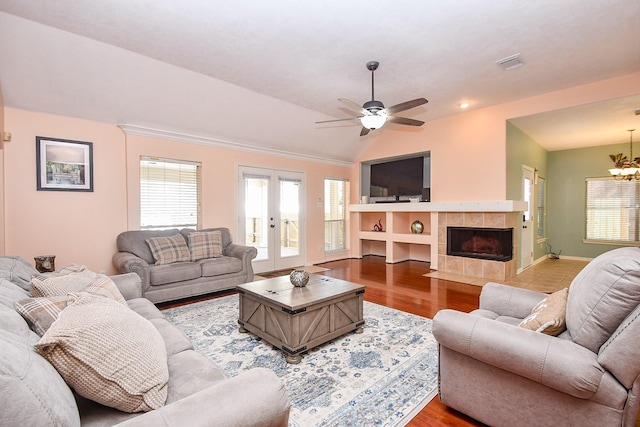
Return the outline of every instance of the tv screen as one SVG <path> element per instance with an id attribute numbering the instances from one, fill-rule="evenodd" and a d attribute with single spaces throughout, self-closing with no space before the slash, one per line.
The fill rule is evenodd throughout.
<path id="1" fill-rule="evenodd" d="M 403 159 L 381 163 L 371 165 L 370 174 L 371 183 L 370 194 L 371 197 L 407 196 L 421 196 L 423 187 L 423 179 L 424 157 L 419 157 Z"/>

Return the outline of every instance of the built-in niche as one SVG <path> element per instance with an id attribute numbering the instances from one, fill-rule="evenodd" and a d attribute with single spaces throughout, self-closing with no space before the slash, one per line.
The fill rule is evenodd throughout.
<path id="1" fill-rule="evenodd" d="M 414 202 L 430 201 L 431 183 L 431 163 L 430 152 L 422 152 L 396 157 L 374 160 L 361 163 L 361 195 L 371 203 Z"/>

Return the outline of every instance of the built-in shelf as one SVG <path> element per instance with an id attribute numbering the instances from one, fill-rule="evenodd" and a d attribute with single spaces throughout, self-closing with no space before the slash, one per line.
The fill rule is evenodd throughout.
<path id="1" fill-rule="evenodd" d="M 522 201 L 506 200 L 502 201 L 452 202 L 384 203 L 362 204 L 350 205 L 353 222 L 357 230 L 357 256 L 373 254 L 385 256 L 388 263 L 400 262 L 411 259 L 431 262 L 432 269 L 438 269 L 438 213 L 451 212 L 520 212 L 527 209 L 527 203 Z M 411 233 L 411 224 L 417 220 L 423 223 L 423 233 Z M 382 223 L 382 231 L 374 231 L 374 224 Z"/>

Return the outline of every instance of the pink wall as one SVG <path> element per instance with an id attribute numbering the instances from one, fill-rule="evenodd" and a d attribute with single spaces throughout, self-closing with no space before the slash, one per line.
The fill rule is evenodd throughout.
<path id="1" fill-rule="evenodd" d="M 5 129 L 4 124 L 4 102 L 1 84 L 0 87 L 0 135 L 3 137 L 0 137 L 0 255 L 5 255 L 5 212 L 4 189 L 4 148 L 3 133 Z"/>
<path id="2" fill-rule="evenodd" d="M 111 257 L 115 249 L 115 235 L 126 227 L 125 207 L 126 199 L 125 195 L 124 140 L 122 133 L 116 126 L 8 108 L 5 111 L 6 129 L 12 132 L 12 141 L 5 144 L 5 174 L 6 254 L 19 255 L 32 262 L 35 255 L 56 255 L 56 265 L 58 269 L 72 263 L 84 264 L 96 271 L 105 270 L 113 272 Z M 36 191 L 35 136 L 40 136 L 93 142 L 94 168 L 94 192 Z"/>
<path id="3" fill-rule="evenodd" d="M 431 200 L 439 202 L 456 201 L 504 200 L 506 196 L 506 121 L 513 118 L 598 101 L 640 93 L 640 72 L 634 74 L 558 91 L 499 105 L 471 111 L 425 123 L 420 130 L 399 127 L 381 132 L 375 140 L 358 158 L 356 162 L 426 151 L 431 151 Z M 359 200 L 359 165 L 352 175 L 352 200 Z"/>
<path id="4" fill-rule="evenodd" d="M 323 262 L 324 220 L 323 209 L 317 206 L 318 197 L 324 198 L 324 177 L 349 178 L 351 168 L 225 149 L 208 146 L 125 134 L 114 125 L 6 108 L 6 129 L 13 133 L 13 140 L 5 144 L 6 208 L 6 254 L 22 256 L 32 263 L 34 256 L 55 254 L 57 270 L 71 263 L 81 263 L 96 271 L 105 270 L 110 274 L 116 273 L 110 260 L 115 250 L 115 239 L 121 231 L 139 228 L 139 160 L 141 155 L 200 161 L 203 166 L 203 191 L 202 210 L 204 227 L 225 226 L 230 228 L 236 241 L 237 205 L 237 165 L 246 165 L 306 172 L 307 197 L 306 201 L 307 221 L 307 261 L 312 262 Z M 44 136 L 94 142 L 94 193 L 36 191 L 35 136 Z"/>

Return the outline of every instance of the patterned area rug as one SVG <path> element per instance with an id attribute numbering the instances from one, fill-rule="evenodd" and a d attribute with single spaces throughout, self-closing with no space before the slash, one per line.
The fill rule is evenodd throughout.
<path id="1" fill-rule="evenodd" d="M 293 365 L 287 363 L 282 353 L 253 335 L 238 333 L 238 295 L 218 298 L 162 311 L 168 321 L 180 328 L 194 344 L 195 348 L 211 359 L 229 376 L 234 376 L 245 370 L 257 367 L 269 367 L 283 380 L 290 395 L 292 406 L 289 425 L 293 427 L 363 425 L 390 426 L 404 426 L 437 394 L 437 345 L 431 331 L 431 320 L 364 301 L 364 334 L 351 333 L 304 353 L 301 364 Z"/>

